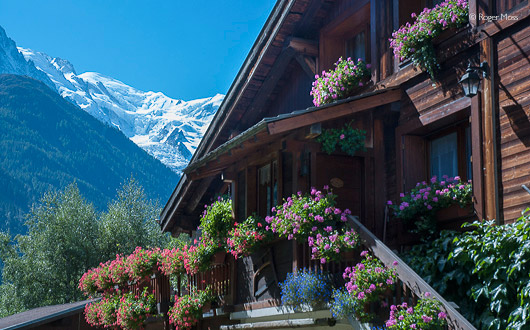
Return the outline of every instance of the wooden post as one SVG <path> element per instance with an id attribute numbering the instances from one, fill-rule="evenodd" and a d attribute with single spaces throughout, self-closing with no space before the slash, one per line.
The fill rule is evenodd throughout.
<path id="1" fill-rule="evenodd" d="M 378 237 L 382 237 L 384 221 L 384 215 L 386 191 L 386 184 L 385 161 L 384 138 L 384 127 L 382 119 L 375 119 L 373 123 L 374 153 L 374 169 L 375 173 L 374 180 L 374 185 L 375 189 L 372 188 L 375 193 L 374 204 L 375 208 L 374 212 L 375 222 L 375 233 Z"/>
<path id="2" fill-rule="evenodd" d="M 484 165 L 483 169 L 484 175 L 484 192 L 485 210 L 484 217 L 488 220 L 496 219 L 497 224 L 501 221 L 499 214 L 497 205 L 496 156 L 496 136 L 495 132 L 496 128 L 495 99 L 494 82 L 495 78 L 491 69 L 495 65 L 494 61 L 492 39 L 488 38 L 480 42 L 480 57 L 481 61 L 486 61 L 490 67 L 488 78 L 483 79 L 483 91 L 482 95 L 483 115 L 483 159 Z"/>

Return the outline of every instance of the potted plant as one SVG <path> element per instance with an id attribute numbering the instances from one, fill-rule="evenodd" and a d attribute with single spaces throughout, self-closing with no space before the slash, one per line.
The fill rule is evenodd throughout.
<path id="1" fill-rule="evenodd" d="M 447 323 L 446 318 L 447 316 L 445 312 L 440 311 L 440 303 L 429 296 L 431 294 L 427 292 L 419 301 L 415 306 L 409 306 L 405 301 L 400 305 L 392 305 L 390 309 L 390 315 L 389 319 L 386 323 L 387 329 L 423 329 L 427 330 L 444 329 L 444 327 Z"/>
<path id="2" fill-rule="evenodd" d="M 435 80 L 435 74 L 439 67 L 433 43 L 433 39 L 449 28 L 456 28 L 461 27 L 468 23 L 468 3 L 464 0 L 447 0 L 430 9 L 426 8 L 417 16 L 414 12 L 411 16 L 415 19 L 413 23 L 407 23 L 396 31 L 393 31 L 389 46 L 393 48 L 395 57 L 403 61 L 407 59 L 411 59 L 412 63 L 428 73 L 433 81 Z"/>
<path id="3" fill-rule="evenodd" d="M 124 329 L 132 330 L 137 329 L 141 329 L 146 319 L 152 315 L 156 314 L 157 312 L 155 299 L 153 294 L 149 294 L 146 287 L 139 295 L 133 292 L 129 292 L 123 295 L 120 300 L 116 315 L 117 325 Z"/>
<path id="4" fill-rule="evenodd" d="M 328 186 L 324 186 L 325 193 L 312 187 L 310 194 L 303 194 L 299 192 L 286 199 L 283 204 L 272 209 L 273 215 L 266 217 L 265 221 L 267 222 L 266 230 L 271 231 L 281 238 L 293 239 L 308 243 L 312 250 L 312 258 L 319 260 L 323 264 L 333 259 L 337 259 L 340 254 L 341 250 L 354 248 L 358 242 L 356 234 L 349 226 L 347 222 L 347 215 L 352 214 L 347 208 L 343 211 L 335 206 L 336 195 L 333 195 Z"/>
<path id="5" fill-rule="evenodd" d="M 232 203 L 230 199 L 225 197 L 218 197 L 218 199 L 210 205 L 205 205 L 205 209 L 201 217 L 199 229 L 201 232 L 201 241 L 205 242 L 214 248 L 212 254 L 218 251 L 224 250 L 224 247 L 229 228 L 231 228 L 234 221 L 232 211 Z"/>
<path id="6" fill-rule="evenodd" d="M 249 217 L 240 223 L 236 222 L 230 231 L 229 230 L 226 244 L 228 253 L 232 254 L 236 259 L 249 255 L 257 249 L 262 243 L 266 243 L 272 239 L 272 232 L 265 229 L 267 224 L 263 219 L 254 215 Z"/>
<path id="7" fill-rule="evenodd" d="M 322 134 L 318 136 L 316 140 L 321 143 L 322 150 L 328 154 L 334 153 L 338 146 L 342 151 L 351 156 L 355 155 L 357 150 L 365 150 L 366 131 L 359 129 L 353 128 L 353 122 L 345 124 L 342 128 L 334 129 L 327 129 L 323 130 Z"/>
<path id="8" fill-rule="evenodd" d="M 213 299 L 209 289 L 201 291 L 196 291 L 189 295 L 184 295 L 180 297 L 176 296 L 174 304 L 169 310 L 168 315 L 170 324 L 172 324 L 179 330 L 191 329 L 195 325 L 197 324 L 199 319 L 202 317 L 203 307 Z"/>
<path id="9" fill-rule="evenodd" d="M 344 293 L 338 292 L 334 294 L 342 302 L 346 302 L 342 308 L 343 312 L 340 312 L 340 308 L 335 307 L 335 313 L 343 315 L 345 311 L 350 310 L 360 321 L 370 321 L 374 315 L 369 314 L 368 303 L 380 300 L 383 294 L 396 283 L 397 278 L 395 269 L 387 267 L 379 260 L 371 256 L 367 251 L 361 252 L 362 261 L 353 267 L 347 267 L 343 273 L 343 277 L 346 281 L 345 288 L 351 298 L 344 301 Z M 397 265 L 396 261 L 393 266 Z"/>
<path id="10" fill-rule="evenodd" d="M 370 64 L 366 64 L 360 57 L 356 62 L 350 58 L 343 60 L 342 57 L 335 63 L 335 69 L 328 71 L 322 71 L 322 76 L 315 75 L 315 79 L 312 89 L 310 93 L 313 97 L 313 102 L 315 106 L 320 106 L 352 95 L 355 90 L 363 86 L 365 81 L 370 77 Z"/>
<path id="11" fill-rule="evenodd" d="M 409 193 L 400 193 L 400 202 L 394 205 L 391 200 L 386 203 L 393 209 L 395 217 L 414 225 L 412 231 L 421 234 L 426 238 L 430 237 L 437 232 L 436 213 L 441 210 L 455 204 L 462 208 L 471 204 L 472 200 L 472 182 L 463 182 L 459 176 L 454 177 L 449 177 L 444 175 L 440 181 L 435 175 L 429 182 L 418 182 L 415 187 Z"/>
<path id="12" fill-rule="evenodd" d="M 302 311 L 303 309 L 308 307 L 314 309 L 321 307 L 329 302 L 332 292 L 332 286 L 328 276 L 319 271 L 312 271 L 305 269 L 296 271 L 296 273 L 288 273 L 285 281 L 280 284 L 282 305 L 291 307 L 296 311 Z"/>

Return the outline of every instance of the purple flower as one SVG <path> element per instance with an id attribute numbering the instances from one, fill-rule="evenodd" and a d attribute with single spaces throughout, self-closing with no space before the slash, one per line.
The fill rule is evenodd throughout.
<path id="1" fill-rule="evenodd" d="M 430 317 L 426 315 L 422 315 L 422 318 L 425 323 L 428 323 L 432 321 L 432 317 Z"/>
<path id="2" fill-rule="evenodd" d="M 326 258 L 321 258 L 320 260 L 321 264 L 325 264 L 326 262 Z"/>
<path id="3" fill-rule="evenodd" d="M 368 255 L 368 251 L 365 250 L 361 252 L 360 256 L 363 257 L 367 256 Z"/>
<path id="4" fill-rule="evenodd" d="M 445 319 L 447 316 L 448 315 L 444 312 L 440 312 L 439 314 L 438 312 L 438 318 L 441 319 Z"/>
<path id="5" fill-rule="evenodd" d="M 340 135 L 340 140 L 343 140 L 345 137 L 345 135 L 343 134 Z"/>

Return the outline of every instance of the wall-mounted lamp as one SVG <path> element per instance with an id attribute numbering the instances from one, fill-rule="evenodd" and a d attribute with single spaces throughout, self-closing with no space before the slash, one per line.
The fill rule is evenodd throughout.
<path id="1" fill-rule="evenodd" d="M 487 62 L 482 62 L 479 67 L 473 66 L 469 63 L 468 67 L 465 73 L 459 82 L 463 89 L 465 97 L 472 97 L 476 95 L 482 78 L 487 78 L 488 65 Z M 481 76 L 477 71 L 481 70 Z"/>

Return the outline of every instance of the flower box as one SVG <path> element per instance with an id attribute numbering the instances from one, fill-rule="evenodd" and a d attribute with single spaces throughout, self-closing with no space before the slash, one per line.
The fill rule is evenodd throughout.
<path id="1" fill-rule="evenodd" d="M 436 220 L 439 222 L 448 222 L 461 219 L 473 215 L 473 209 L 471 205 L 467 205 L 466 207 L 462 208 L 458 204 L 454 204 L 446 208 L 439 210 L 436 214 Z"/>
<path id="2" fill-rule="evenodd" d="M 212 258 L 212 263 L 215 264 L 224 264 L 226 253 L 225 251 L 221 251 L 214 254 Z"/>

